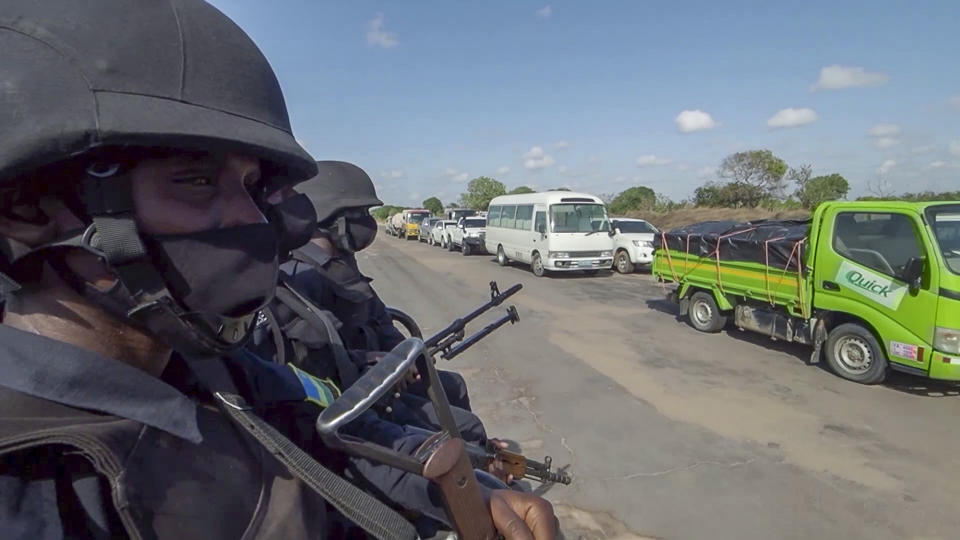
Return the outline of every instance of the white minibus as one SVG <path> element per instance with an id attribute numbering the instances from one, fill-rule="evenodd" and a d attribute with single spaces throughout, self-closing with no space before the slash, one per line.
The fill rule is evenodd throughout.
<path id="1" fill-rule="evenodd" d="M 538 277 L 547 272 L 562 271 L 585 271 L 591 274 L 610 269 L 613 258 L 613 241 L 609 235 L 610 227 L 606 208 L 602 200 L 593 195 L 563 191 L 500 196 L 493 199 L 488 208 L 485 243 L 487 251 L 496 255 L 498 263 L 503 266 L 511 260 L 529 264 L 533 273 Z"/>

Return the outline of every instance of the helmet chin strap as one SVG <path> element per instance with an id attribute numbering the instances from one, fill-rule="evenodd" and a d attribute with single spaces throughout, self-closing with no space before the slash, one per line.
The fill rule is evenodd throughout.
<path id="1" fill-rule="evenodd" d="M 83 183 L 83 205 L 92 223 L 82 231 L 74 231 L 55 241 L 33 249 L 19 249 L 11 264 L 22 263 L 27 259 L 39 255 L 49 261 L 56 272 L 81 295 L 110 313 L 152 334 L 182 354 L 190 356 L 203 356 L 225 354 L 243 345 L 253 329 L 256 313 L 239 318 L 213 317 L 189 313 L 181 307 L 170 292 L 163 278 L 154 265 L 136 227 L 130 179 L 116 164 L 94 164 L 89 167 Z M 118 278 L 118 283 L 105 292 L 95 288 L 74 272 L 52 251 L 67 248 L 81 248 L 99 257 Z"/>

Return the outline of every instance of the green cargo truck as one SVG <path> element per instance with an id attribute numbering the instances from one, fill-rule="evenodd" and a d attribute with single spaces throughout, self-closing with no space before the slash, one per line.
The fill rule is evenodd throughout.
<path id="1" fill-rule="evenodd" d="M 731 321 L 741 329 L 756 331 L 776 339 L 812 345 L 811 363 L 824 357 L 833 371 L 844 378 L 866 384 L 880 383 L 891 369 L 942 380 L 960 380 L 960 202 L 912 203 L 894 201 L 834 202 L 821 204 L 808 222 L 701 223 L 658 235 L 652 272 L 659 281 L 678 284 L 669 294 L 696 330 L 715 333 Z"/>

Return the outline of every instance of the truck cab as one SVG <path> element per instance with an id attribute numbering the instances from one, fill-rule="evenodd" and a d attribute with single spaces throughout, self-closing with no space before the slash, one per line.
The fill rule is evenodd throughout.
<path id="1" fill-rule="evenodd" d="M 631 218 L 612 218 L 610 235 L 614 241 L 614 268 L 619 272 L 624 274 L 631 273 L 638 267 L 649 268 L 653 261 L 653 246 L 654 236 L 659 232 L 656 227 L 644 220 Z"/>
<path id="2" fill-rule="evenodd" d="M 450 229 L 449 238 L 448 249 L 452 251 L 459 248 L 464 257 L 484 249 L 484 242 L 486 222 L 486 218 L 477 217 L 473 216 L 460 219 L 455 227 Z"/>
<path id="3" fill-rule="evenodd" d="M 876 337 L 880 351 L 870 351 L 865 341 L 854 338 L 834 339 L 827 345 L 836 349 L 826 353 L 840 363 L 840 368 L 852 373 L 870 370 L 860 358 L 873 352 L 883 352 L 893 369 L 939 379 L 960 380 L 960 204 L 889 202 L 827 203 L 818 207 L 812 222 L 810 240 L 813 250 L 808 259 L 809 277 L 814 310 L 835 320 L 861 325 Z"/>
<path id="4" fill-rule="evenodd" d="M 401 234 L 404 239 L 419 239 L 420 224 L 430 216 L 430 211 L 423 209 L 417 209 L 413 210 L 408 210 L 404 211 L 403 216 L 404 227 Z"/>

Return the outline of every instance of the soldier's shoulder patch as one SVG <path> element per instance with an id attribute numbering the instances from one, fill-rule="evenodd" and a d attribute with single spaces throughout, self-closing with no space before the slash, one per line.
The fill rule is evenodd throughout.
<path id="1" fill-rule="evenodd" d="M 319 378 L 291 364 L 287 364 L 290 369 L 296 374 L 305 392 L 306 396 L 305 401 L 311 402 L 321 407 L 326 408 L 341 394 L 340 390 L 332 380 Z"/>

